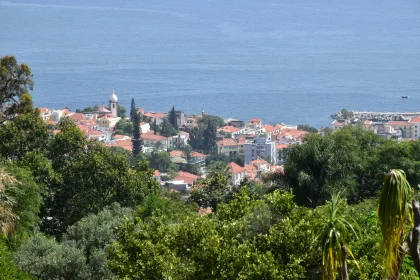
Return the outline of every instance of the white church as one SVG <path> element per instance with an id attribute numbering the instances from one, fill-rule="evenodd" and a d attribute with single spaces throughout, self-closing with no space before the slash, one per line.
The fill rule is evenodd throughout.
<path id="1" fill-rule="evenodd" d="M 106 106 L 101 106 L 98 110 L 104 114 L 100 116 L 96 119 L 96 121 L 97 125 L 102 128 L 108 129 L 113 128 L 116 124 L 116 123 L 122 118 L 118 117 L 118 98 L 114 90 L 113 90 L 112 94 L 109 99 L 109 108 L 104 107 Z"/>

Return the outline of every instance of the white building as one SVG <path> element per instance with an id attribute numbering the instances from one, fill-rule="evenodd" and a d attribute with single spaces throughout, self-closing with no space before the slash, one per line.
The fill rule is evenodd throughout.
<path id="1" fill-rule="evenodd" d="M 268 160 L 272 164 L 276 164 L 277 160 L 276 151 L 276 146 L 275 142 L 270 140 L 266 137 L 258 137 L 253 140 L 252 143 L 248 143 L 244 145 L 244 156 L 245 164 L 249 164 L 251 161 L 256 160 L 260 158 Z"/>
<path id="2" fill-rule="evenodd" d="M 113 117 L 117 117 L 118 115 L 118 99 L 113 89 L 113 92 L 111 96 L 110 97 L 110 104 L 109 108 Z"/>

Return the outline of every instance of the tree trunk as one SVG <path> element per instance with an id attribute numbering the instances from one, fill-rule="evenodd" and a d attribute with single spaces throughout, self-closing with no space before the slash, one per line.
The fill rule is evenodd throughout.
<path id="1" fill-rule="evenodd" d="M 418 247 L 419 247 L 420 233 L 420 215 L 419 202 L 414 200 L 413 199 L 412 204 L 414 215 L 414 226 L 412 230 L 409 235 L 408 242 L 410 254 L 414 263 L 416 269 L 419 275 L 420 275 L 420 255 Z"/>
<path id="2" fill-rule="evenodd" d="M 343 244 L 341 248 L 343 257 L 342 264 L 341 275 L 341 279 L 344 280 L 348 280 L 348 272 L 347 263 L 346 259 L 348 251 L 347 250 L 345 245 Z"/>

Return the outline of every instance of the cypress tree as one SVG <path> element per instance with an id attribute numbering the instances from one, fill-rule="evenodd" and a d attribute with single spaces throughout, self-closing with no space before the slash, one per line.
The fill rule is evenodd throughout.
<path id="1" fill-rule="evenodd" d="M 176 112 L 174 106 L 173 106 L 170 112 L 169 117 L 169 121 L 175 129 L 178 129 L 177 120 Z"/>
<path id="2" fill-rule="evenodd" d="M 134 121 L 135 115 L 137 115 L 135 102 L 133 97 L 131 101 L 131 106 L 130 115 L 131 121 Z"/>
<path id="3" fill-rule="evenodd" d="M 133 129 L 132 148 L 132 153 L 133 157 L 135 157 L 141 153 L 143 144 L 143 140 L 141 139 L 141 135 L 140 118 L 138 114 L 136 114 L 134 115 L 133 124 Z"/>
<path id="4" fill-rule="evenodd" d="M 216 143 L 216 127 L 213 123 L 213 122 L 209 120 L 207 124 L 207 128 L 205 129 L 203 133 L 204 143 L 204 150 L 208 153 L 213 153 L 215 149 Z"/>
<path id="5" fill-rule="evenodd" d="M 157 133 L 157 127 L 156 116 L 154 119 L 153 129 L 154 131 L 154 135 L 158 134 Z"/>

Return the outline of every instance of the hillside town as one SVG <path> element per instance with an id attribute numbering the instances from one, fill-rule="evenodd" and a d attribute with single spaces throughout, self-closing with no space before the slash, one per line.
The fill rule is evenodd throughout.
<path id="1" fill-rule="evenodd" d="M 293 145 L 301 145 L 305 135 L 310 132 L 299 129 L 297 125 L 275 124 L 264 124 L 260 118 L 252 118 L 246 121 L 232 118 L 224 119 L 222 124 L 217 127 L 215 138 L 215 150 L 210 153 L 205 153 L 203 149 L 191 147 L 191 132 L 199 126 L 200 121 L 207 116 L 204 111 L 196 115 L 187 115 L 181 110 L 175 110 L 175 120 L 177 128 L 171 136 L 165 136 L 152 127 L 160 127 L 167 122 L 171 112 L 153 112 L 147 111 L 143 108 L 136 108 L 136 112 L 141 118 L 140 127 L 143 153 L 147 155 L 154 155 L 158 152 L 167 152 L 173 167 L 170 174 L 165 170 L 155 169 L 154 178 L 162 185 L 179 192 L 189 192 L 199 178 L 206 178 L 210 164 L 221 160 L 219 159 L 209 159 L 216 156 L 222 156 L 230 172 L 229 185 L 238 185 L 246 178 L 252 181 L 261 181 L 266 172 L 283 172 L 284 150 Z M 109 99 L 109 106 L 96 106 L 93 110 L 73 112 L 66 108 L 57 110 L 46 108 L 38 108 L 43 120 L 52 125 L 57 124 L 63 117 L 72 120 L 87 138 L 101 142 L 105 146 L 125 150 L 131 154 L 133 149 L 131 133 L 117 133 L 116 126 L 121 121 L 130 121 L 129 117 L 120 115 L 117 95 L 113 92 Z M 401 141 L 406 141 L 420 138 L 420 113 L 395 113 L 349 112 L 343 109 L 343 111 L 331 116 L 334 120 L 330 128 L 321 129 L 319 133 L 339 130 L 346 126 L 359 124 L 385 138 Z M 188 166 L 193 168 L 184 168 Z"/>
<path id="2" fill-rule="evenodd" d="M 283 162 L 282 151 L 291 145 L 301 144 L 307 131 L 299 130 L 297 126 L 282 124 L 264 124 L 261 119 L 255 118 L 245 121 L 230 118 L 224 120 L 222 125 L 217 128 L 215 138 L 215 150 L 211 153 L 233 161 L 227 163 L 230 174 L 228 182 L 232 185 L 238 185 L 246 176 L 249 180 L 260 181 L 266 172 L 282 172 L 282 166 Z M 163 185 L 180 192 L 188 192 L 199 178 L 205 178 L 208 172 L 209 159 L 212 155 L 204 153 L 203 150 L 192 150 L 189 144 L 191 131 L 199 126 L 200 121 L 207 115 L 203 112 L 197 115 L 187 115 L 181 110 L 176 110 L 176 122 L 179 129 L 171 136 L 164 136 L 152 129 L 153 125 L 160 126 L 168 119 L 169 112 L 149 112 L 141 108 L 136 108 L 138 114 L 142 120 L 140 124 L 143 145 L 142 150 L 146 155 L 155 152 L 168 152 L 172 163 L 178 167 L 174 170 L 184 170 L 181 166 L 192 165 L 196 167 L 194 174 L 184 171 L 179 171 L 171 176 L 166 174 L 165 170 L 155 170 L 154 177 Z M 52 125 L 57 124 L 63 117 L 72 120 L 88 139 L 97 140 L 105 146 L 123 149 L 130 153 L 132 152 L 132 137 L 128 134 L 115 134 L 115 127 L 122 118 L 119 114 L 118 98 L 114 91 L 109 99 L 109 106 L 99 106 L 93 111 L 73 112 L 68 109 L 59 109 L 39 108 L 42 119 Z M 128 121 L 129 117 L 123 117 Z"/>

